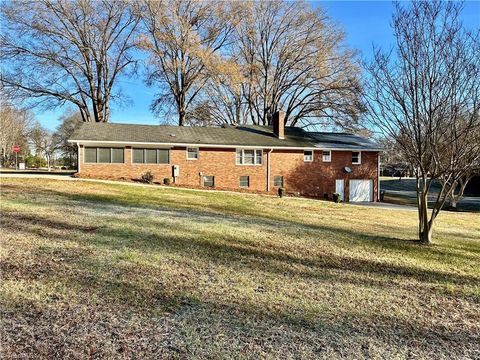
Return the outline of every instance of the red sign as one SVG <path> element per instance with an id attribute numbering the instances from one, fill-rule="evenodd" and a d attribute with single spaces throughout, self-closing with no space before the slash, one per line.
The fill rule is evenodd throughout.
<path id="1" fill-rule="evenodd" d="M 13 152 L 18 153 L 20 152 L 20 147 L 17 145 L 13 145 L 12 150 Z"/>

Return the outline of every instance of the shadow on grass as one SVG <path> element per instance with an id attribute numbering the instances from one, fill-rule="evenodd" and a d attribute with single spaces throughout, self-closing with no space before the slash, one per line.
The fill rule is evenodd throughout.
<path id="1" fill-rule="evenodd" d="M 420 282 L 465 285 L 473 285 L 480 280 L 476 276 L 456 274 L 411 266 L 401 265 L 361 258 L 342 256 L 332 253 L 324 253 L 314 258 L 301 253 L 297 256 L 289 254 L 287 249 L 276 246 L 270 249 L 260 249 L 253 238 L 245 239 L 245 235 L 234 236 L 215 231 L 214 227 L 200 230 L 188 223 L 174 222 L 166 222 L 149 218 L 129 219 L 130 227 L 126 229 L 120 221 L 117 226 L 112 223 L 99 228 L 83 225 L 77 225 L 63 221 L 50 219 L 46 220 L 38 216 L 4 212 L 2 218 L 3 228 L 7 230 L 18 230 L 18 218 L 25 222 L 21 231 L 38 235 L 35 225 L 47 226 L 53 229 L 80 231 L 92 235 L 78 243 L 99 245 L 112 250 L 126 249 L 144 252 L 150 254 L 166 252 L 179 254 L 187 258 L 202 258 L 209 262 L 241 268 L 247 267 L 253 270 L 259 270 L 278 274 L 293 273 L 304 278 L 321 278 L 327 275 L 323 270 L 338 270 L 369 275 L 373 274 L 395 278 L 410 278 Z M 408 251 L 419 246 L 408 241 L 379 236 L 369 236 L 352 231 L 341 230 L 327 226 L 303 225 L 312 231 L 310 235 L 320 235 L 323 239 L 331 237 L 354 238 L 361 242 L 368 241 L 376 246 L 387 243 L 394 248 Z M 222 219 L 230 221 L 240 228 L 251 226 L 253 224 L 263 229 L 268 228 L 294 237 L 299 230 L 299 224 L 284 224 L 265 220 L 252 222 L 248 217 L 222 217 Z M 186 216 L 189 220 L 203 223 L 211 215 L 195 212 Z M 56 241 L 77 241 L 74 235 L 57 233 L 53 235 Z M 420 248 L 421 251 L 433 252 L 440 251 L 434 248 Z M 162 210 L 167 213 L 175 213 L 170 209 Z M 210 219 L 212 224 L 220 219 Z M 54 234 L 46 234 L 47 237 Z"/>
<path id="2" fill-rule="evenodd" d="M 176 323 L 176 337 L 198 336 L 208 343 L 207 335 L 216 329 L 227 332 L 227 338 L 249 341 L 266 334 L 265 323 L 282 333 L 282 341 L 299 341 L 294 336 L 299 336 L 321 355 L 318 339 L 331 346 L 345 343 L 346 339 L 377 341 L 392 347 L 407 346 L 429 352 L 442 351 L 455 353 L 476 343 L 478 337 L 471 328 L 450 328 L 441 324 L 417 322 L 383 314 L 372 317 L 368 311 L 356 313 L 342 312 L 334 322 L 319 315 L 315 317 L 304 313 L 301 306 L 290 308 L 285 306 L 273 309 L 252 303 L 241 303 L 214 295 L 198 298 L 181 282 L 174 287 L 152 269 L 143 269 L 135 264 L 105 261 L 104 257 L 109 257 L 117 250 L 132 250 L 152 254 L 175 254 L 190 260 L 201 259 L 203 264 L 215 264 L 229 267 L 233 271 L 247 269 L 253 272 L 269 272 L 279 276 L 294 276 L 332 283 L 343 283 L 361 286 L 385 287 L 391 279 L 411 279 L 428 284 L 433 282 L 472 285 L 479 283 L 477 277 L 416 268 L 412 266 L 402 266 L 378 261 L 347 257 L 330 253 L 319 256 L 296 256 L 279 247 L 260 248 L 254 239 L 218 232 L 213 229 L 200 230 L 194 225 L 212 217 L 210 212 L 190 212 L 191 224 L 172 223 L 146 217 L 135 219 L 133 214 L 131 219 L 132 227 L 125 229 L 121 221 L 115 222 L 108 221 L 97 227 L 90 225 L 96 220 L 92 217 L 87 224 L 77 225 L 66 219 L 46 219 L 38 215 L 4 212 L 2 218 L 3 231 L 38 235 L 38 227 L 46 226 L 53 231 L 41 235 L 56 243 L 74 244 L 87 247 L 92 245 L 107 250 L 96 255 L 90 251 L 80 252 L 61 261 L 53 261 L 51 252 L 47 249 L 36 254 L 35 261 L 16 264 L 8 258 L 1 264 L 5 279 L 34 279 L 49 284 L 53 279 L 76 292 L 92 309 L 101 308 L 122 313 L 138 312 L 143 317 L 149 317 L 154 312 L 168 311 L 185 318 L 183 324 Z M 222 219 L 238 227 L 256 226 L 292 236 L 305 224 L 272 221 L 244 216 L 222 216 Z M 359 234 L 326 226 L 307 226 L 306 230 L 323 237 L 338 236 L 358 238 Z M 384 237 L 372 237 L 369 241 L 398 243 L 402 250 L 406 246 L 417 246 L 401 240 Z M 187 337 L 180 352 L 188 355 L 192 349 Z M 177 216 L 173 209 L 162 209 L 158 212 Z M 354 276 L 375 274 L 376 279 Z M 208 224 L 220 221 L 220 216 L 209 220 Z M 73 326 L 89 327 L 94 324 L 82 323 Z M 199 322 L 199 313 L 203 313 L 205 323 Z M 17 308 L 15 316 L 20 316 L 23 310 Z M 264 341 L 269 342 L 273 338 L 266 336 Z M 62 249 L 55 256 L 62 257 Z M 72 249 L 64 248 L 67 253 Z"/>

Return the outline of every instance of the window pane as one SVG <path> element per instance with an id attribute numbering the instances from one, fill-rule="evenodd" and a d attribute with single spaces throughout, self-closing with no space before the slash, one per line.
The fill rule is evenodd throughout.
<path id="1" fill-rule="evenodd" d="M 133 149 L 132 158 L 133 163 L 143 163 L 144 161 L 144 149 Z"/>
<path id="2" fill-rule="evenodd" d="M 304 151 L 304 161 L 313 161 L 313 151 Z"/>
<path id="3" fill-rule="evenodd" d="M 96 148 L 92 148 L 88 147 L 90 148 L 85 148 L 85 156 L 84 154 L 85 160 L 83 160 L 87 163 L 96 163 L 97 161 L 97 150 Z"/>
<path id="4" fill-rule="evenodd" d="M 187 158 L 190 159 L 198 159 L 198 149 L 196 148 L 187 148 Z"/>
<path id="5" fill-rule="evenodd" d="M 244 150 L 243 163 L 244 164 L 249 165 L 253 165 L 254 163 L 254 157 L 255 151 L 253 150 Z"/>
<path id="6" fill-rule="evenodd" d="M 145 149 L 145 163 L 152 164 L 156 164 L 157 162 L 156 155 L 157 153 L 156 149 Z"/>
<path id="7" fill-rule="evenodd" d="M 240 176 L 240 187 L 249 187 L 249 176 Z"/>
<path id="8" fill-rule="evenodd" d="M 161 164 L 168 164 L 169 162 L 169 150 L 167 149 L 158 149 L 158 163 Z"/>
<path id="9" fill-rule="evenodd" d="M 204 176 L 204 186 L 207 187 L 214 187 L 214 176 Z"/>
<path id="10" fill-rule="evenodd" d="M 98 162 L 101 163 L 110 163 L 111 161 L 111 157 L 110 159 L 111 153 L 111 149 L 109 148 L 98 148 Z"/>
<path id="11" fill-rule="evenodd" d="M 236 164 L 242 164 L 242 150 L 237 150 L 236 153 Z"/>
<path id="12" fill-rule="evenodd" d="M 331 161 L 331 152 L 329 151 L 323 151 L 323 161 Z"/>
<path id="13" fill-rule="evenodd" d="M 124 149 L 122 148 L 112 148 L 112 163 L 124 163 Z"/>
<path id="14" fill-rule="evenodd" d="M 283 176 L 274 176 L 274 187 L 283 187 Z"/>
<path id="15" fill-rule="evenodd" d="M 360 159 L 360 153 L 358 152 L 352 152 L 352 163 L 359 163 Z"/>
<path id="16" fill-rule="evenodd" d="M 255 164 L 261 165 L 262 163 L 262 150 L 255 150 L 256 157 Z"/>

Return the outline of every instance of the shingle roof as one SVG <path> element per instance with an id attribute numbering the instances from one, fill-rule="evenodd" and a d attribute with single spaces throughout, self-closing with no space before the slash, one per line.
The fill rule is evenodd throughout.
<path id="1" fill-rule="evenodd" d="M 125 143 L 180 144 L 228 146 L 290 147 L 295 148 L 342 148 L 359 147 L 363 149 L 378 148 L 374 143 L 365 138 L 348 134 L 332 133 L 314 133 L 305 131 L 301 128 L 289 127 L 285 128 L 285 139 L 281 140 L 274 135 L 271 127 L 254 126 L 224 127 L 185 127 L 162 125 L 148 125 L 105 123 L 82 123 L 74 132 L 69 140 L 73 142 L 89 141 L 94 142 L 112 142 Z"/>

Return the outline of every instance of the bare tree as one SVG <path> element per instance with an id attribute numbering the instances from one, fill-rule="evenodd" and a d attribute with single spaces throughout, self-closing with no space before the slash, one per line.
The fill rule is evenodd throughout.
<path id="1" fill-rule="evenodd" d="M 152 105 L 152 109 L 157 112 L 163 112 L 167 106 L 173 106 L 178 114 L 178 123 L 181 127 L 186 123 L 188 112 L 195 106 L 195 102 L 209 80 L 209 75 L 222 59 L 219 55 L 220 51 L 231 39 L 235 23 L 233 19 L 238 16 L 236 11 L 231 8 L 232 3 L 221 1 L 208 1 L 178 0 L 152 1 L 147 0 L 139 2 L 139 10 L 142 15 L 146 33 L 141 46 L 150 54 L 147 84 L 159 86 L 159 92 Z"/>
<path id="2" fill-rule="evenodd" d="M 241 72 L 241 68 L 234 59 L 229 59 L 222 62 L 223 66 L 217 67 L 216 71 L 211 71 L 208 82 L 199 97 L 200 99 L 192 110 L 188 114 L 189 122 L 192 124 L 205 126 L 210 125 L 232 125 L 247 124 L 249 117 L 245 99 L 242 90 L 242 86 L 244 79 Z"/>
<path id="3" fill-rule="evenodd" d="M 58 150 L 59 145 L 52 133 L 38 123 L 31 130 L 29 135 L 29 139 L 35 151 L 36 156 L 43 156 L 46 161 L 47 165 L 48 171 L 50 171 L 53 164 L 54 153 Z"/>
<path id="4" fill-rule="evenodd" d="M 4 64 L 1 76 L 1 81 L 6 91 L 19 101 L 27 101 L 33 105 L 41 105 L 47 108 L 61 106 L 67 103 L 73 104 L 77 107 L 84 121 L 108 122 L 110 114 L 110 101 L 119 99 L 121 93 L 115 93 L 114 88 L 120 76 L 135 68 L 136 61 L 131 52 L 136 45 L 135 33 L 139 20 L 130 9 L 129 4 L 122 0 L 111 1 L 105 0 L 51 0 L 15 1 L 2 2 L 1 9 L 2 27 L 0 41 L 0 59 Z"/>
<path id="5" fill-rule="evenodd" d="M 360 69 L 355 63 L 355 54 L 343 45 L 344 34 L 323 12 L 320 8 L 314 9 L 308 3 L 277 0 L 250 3 L 249 12 L 237 28 L 238 48 L 238 58 L 242 67 L 245 80 L 242 85 L 242 91 L 246 101 L 251 123 L 269 125 L 273 114 L 282 108 L 285 112 L 285 122 L 292 126 L 299 124 L 333 122 L 337 125 L 352 127 L 357 120 L 357 116 L 362 109 L 360 99 L 361 89 L 359 79 Z"/>
<path id="6" fill-rule="evenodd" d="M 67 142 L 80 122 L 82 121 L 81 114 L 77 112 L 65 112 L 60 118 L 61 123 L 56 129 L 52 136 L 53 136 L 52 142 L 55 144 L 55 147 L 58 151 L 67 161 L 68 165 L 72 167 L 76 165 L 78 153 L 77 145 Z"/>
<path id="7" fill-rule="evenodd" d="M 33 117 L 31 113 L 23 109 L 19 109 L 13 106 L 3 95 L 0 98 L 0 141 L 1 155 L 0 164 L 3 166 L 10 166 L 14 160 L 14 154 L 12 150 L 13 145 L 19 145 L 21 149 L 21 153 L 26 154 L 28 153 L 28 142 L 27 138 L 33 123 Z"/>
<path id="8" fill-rule="evenodd" d="M 368 65 L 370 79 L 368 83 L 367 100 L 370 119 L 374 125 L 396 141 L 415 170 L 417 181 L 417 199 L 419 223 L 418 232 L 420 242 L 431 243 L 433 225 L 438 214 L 463 177 L 477 165 L 480 157 L 480 116 L 480 53 L 479 32 L 466 32 L 459 19 L 463 4 L 451 2 L 430 1 L 426 2 L 413 2 L 405 7 L 397 3 L 393 21 L 393 27 L 396 40 L 396 51 L 388 53 L 375 49 L 373 62 Z M 441 188 L 431 205 L 429 212 L 429 196 L 432 182 L 440 182 Z"/>

